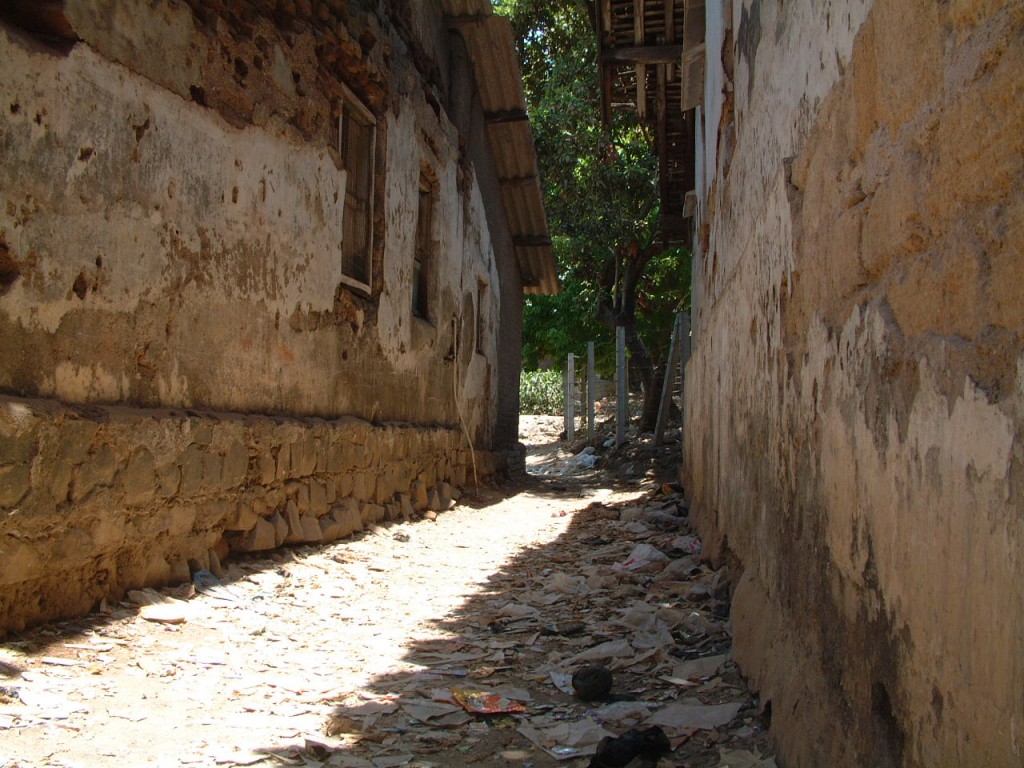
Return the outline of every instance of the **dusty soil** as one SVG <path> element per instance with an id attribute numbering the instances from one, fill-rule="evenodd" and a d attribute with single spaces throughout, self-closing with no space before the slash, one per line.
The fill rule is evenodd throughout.
<path id="1" fill-rule="evenodd" d="M 383 526 L 331 546 L 301 547 L 230 563 L 224 582 L 145 593 L 85 619 L 38 627 L 0 643 L 0 768 L 152 766 L 435 766 L 506 765 L 538 768 L 587 766 L 598 738 L 661 722 L 675 749 L 660 766 L 773 765 L 757 703 L 728 657 L 728 571 L 713 571 L 693 555 L 684 499 L 670 482 L 679 445 L 656 449 L 641 440 L 613 451 L 594 439 L 596 466 L 575 458 L 589 442 L 558 443 L 559 418 L 523 417 L 530 475 L 502 487 L 479 488 L 438 518 Z M 573 695 L 567 676 L 587 663 L 607 665 L 614 677 L 611 699 L 585 703 Z M 628 561 L 642 543 L 658 551 L 655 562 Z M 497 714 L 474 711 L 484 699 Z"/>

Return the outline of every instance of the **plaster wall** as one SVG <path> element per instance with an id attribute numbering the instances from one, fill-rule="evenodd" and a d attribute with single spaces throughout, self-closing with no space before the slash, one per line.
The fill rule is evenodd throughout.
<path id="1" fill-rule="evenodd" d="M 742 573 L 734 600 L 735 655 L 772 711 L 772 730 L 786 765 L 896 766 L 1018 765 L 1024 758 L 1024 596 L 1024 351 L 1020 253 L 1024 252 L 1024 139 L 1017 127 L 1024 116 L 1024 12 L 1019 5 L 961 2 L 780 4 L 766 0 L 732 4 L 734 49 L 721 58 L 735 63 L 721 123 L 706 126 L 705 144 L 719 148 L 705 208 L 706 248 L 701 255 L 694 350 L 686 375 L 687 427 L 684 475 L 710 556 L 730 560 Z"/>
<path id="2" fill-rule="evenodd" d="M 372 420 L 456 424 L 467 418 L 472 433 L 486 440 L 493 431 L 495 384 L 489 373 L 496 350 L 496 324 L 474 355 L 476 284 L 499 281 L 486 216 L 472 170 L 460 167 L 459 133 L 441 108 L 447 36 L 438 5 L 424 4 L 402 35 L 377 14 L 364 14 L 337 33 L 358 36 L 339 43 L 352 56 L 325 76 L 324 49 L 307 29 L 255 16 L 246 20 L 194 13 L 185 3 L 97 3 L 67 2 L 66 14 L 82 39 L 65 56 L 47 49 L 17 28 L 0 28 L 3 117 L 0 121 L 0 238 L 11 278 L 0 298 L 0 335 L 8 351 L 0 363 L 0 390 L 82 403 L 115 403 L 309 415 L 349 414 Z M 341 278 L 342 214 L 347 173 L 338 166 L 336 113 L 343 88 L 349 88 L 375 113 L 378 131 L 375 247 L 371 284 L 364 292 Z M 428 323 L 412 317 L 411 285 L 420 171 L 425 165 L 437 179 Z M 456 374 L 452 351 L 453 330 L 472 340 Z M 492 290 L 488 310 L 497 316 L 501 294 Z"/>

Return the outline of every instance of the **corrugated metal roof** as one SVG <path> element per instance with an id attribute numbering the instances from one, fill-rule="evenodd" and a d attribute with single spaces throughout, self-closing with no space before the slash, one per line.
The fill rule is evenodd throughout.
<path id="1" fill-rule="evenodd" d="M 474 69 L 487 125 L 487 133 L 502 190 L 504 205 L 526 293 L 555 294 L 560 290 L 540 183 L 532 134 L 526 111 L 526 104 L 511 25 L 507 19 L 494 14 L 489 0 L 443 0 L 442 5 L 451 25 L 462 34 Z"/>

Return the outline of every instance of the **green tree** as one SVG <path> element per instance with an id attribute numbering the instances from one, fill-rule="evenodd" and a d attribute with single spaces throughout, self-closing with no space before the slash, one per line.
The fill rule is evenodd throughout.
<path id="1" fill-rule="evenodd" d="M 641 383 L 645 400 L 640 428 L 653 429 L 662 382 L 658 362 L 664 360 L 674 312 L 689 304 L 689 254 L 683 249 L 663 250 L 658 240 L 659 202 L 656 158 L 649 132 L 632 111 L 615 111 L 611 126 L 602 124 L 597 76 L 597 42 L 587 2 L 577 0 L 495 0 L 496 11 L 509 17 L 515 33 L 556 258 L 560 267 L 563 292 L 556 297 L 528 296 L 524 319 L 524 363 L 528 370 L 546 356 L 562 359 L 569 351 L 579 352 L 588 340 L 599 340 L 604 371 L 613 367 L 614 329 L 623 325 L 630 354 L 631 381 Z"/>

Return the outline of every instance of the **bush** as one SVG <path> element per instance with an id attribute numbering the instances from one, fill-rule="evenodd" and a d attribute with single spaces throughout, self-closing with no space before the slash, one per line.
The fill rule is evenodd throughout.
<path id="1" fill-rule="evenodd" d="M 520 384 L 520 409 L 522 414 L 543 415 L 560 415 L 563 411 L 564 403 L 563 380 L 561 372 L 556 370 L 542 371 L 522 372 Z"/>

